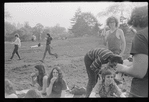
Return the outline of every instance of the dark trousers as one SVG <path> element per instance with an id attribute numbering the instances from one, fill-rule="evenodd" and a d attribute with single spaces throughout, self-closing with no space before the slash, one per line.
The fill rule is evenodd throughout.
<path id="1" fill-rule="evenodd" d="M 46 45 L 45 51 L 43 57 L 42 61 L 43 60 L 44 60 L 47 52 L 48 50 L 49 55 L 52 55 L 56 57 L 56 54 L 52 54 L 51 51 L 50 45 Z"/>
<path id="2" fill-rule="evenodd" d="M 15 53 L 16 53 L 19 58 L 20 60 L 20 57 L 18 51 L 18 47 L 19 49 L 18 45 L 14 45 L 14 49 L 12 55 L 10 59 L 12 59 Z"/>
<path id="3" fill-rule="evenodd" d="M 86 54 L 84 58 L 84 60 L 85 64 L 88 77 L 88 80 L 86 92 L 86 97 L 89 97 L 91 92 L 95 85 L 97 81 L 97 76 L 94 71 L 90 69 L 90 65 L 92 64 L 93 60 L 90 59 L 87 54 Z"/>

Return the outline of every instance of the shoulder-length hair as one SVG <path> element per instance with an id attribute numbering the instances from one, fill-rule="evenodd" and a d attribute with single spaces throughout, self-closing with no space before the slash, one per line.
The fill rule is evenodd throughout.
<path id="1" fill-rule="evenodd" d="M 43 78 L 45 75 L 45 69 L 43 65 L 37 65 L 34 67 L 38 70 L 39 74 L 37 77 L 37 82 L 42 88 L 43 84 Z"/>
<path id="2" fill-rule="evenodd" d="M 58 79 L 54 82 L 62 82 L 63 77 L 63 73 L 60 67 L 57 66 L 53 68 L 50 73 L 48 77 L 47 84 L 48 87 L 50 84 L 50 82 L 53 77 L 53 71 L 55 68 L 58 72 Z"/>
<path id="3" fill-rule="evenodd" d="M 118 27 L 118 19 L 116 17 L 112 16 L 111 15 L 108 19 L 107 17 L 106 23 L 109 28 L 109 22 L 110 24 L 111 20 L 114 20 L 116 24 L 116 27 Z"/>
<path id="4" fill-rule="evenodd" d="M 134 8 L 131 14 L 130 20 L 128 22 L 129 25 L 135 27 L 139 27 L 144 28 L 148 26 L 148 6 L 141 6 L 143 7 L 138 7 Z"/>

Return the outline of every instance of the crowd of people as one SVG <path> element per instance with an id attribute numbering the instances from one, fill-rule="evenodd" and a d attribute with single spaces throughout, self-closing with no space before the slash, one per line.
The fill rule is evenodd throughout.
<path id="1" fill-rule="evenodd" d="M 132 43 L 130 54 L 132 57 L 131 64 L 128 66 L 123 64 L 124 62 L 123 57 L 126 47 L 126 42 L 124 34 L 122 30 L 118 26 L 118 21 L 116 17 L 112 16 L 108 18 L 106 23 L 110 30 L 103 32 L 104 38 L 104 44 L 108 48 L 99 48 L 93 49 L 86 53 L 84 57 L 84 61 L 88 77 L 88 81 L 86 89 L 84 94 L 86 98 L 91 97 L 126 97 L 123 91 L 119 86 L 120 82 L 116 78 L 117 73 L 121 73 L 133 77 L 129 94 L 127 97 L 148 97 L 148 6 L 144 6 L 142 7 L 138 7 L 133 10 L 128 24 L 136 29 L 136 33 Z M 65 97 L 65 95 L 68 90 L 71 91 L 66 83 L 65 79 L 63 76 L 63 72 L 59 66 L 54 67 L 49 74 L 47 74 L 43 65 L 35 65 L 35 73 L 32 73 L 31 76 L 33 89 L 29 89 L 24 98 L 58 98 Z M 7 78 L 5 81 L 5 98 L 18 98 L 16 93 L 11 82 Z M 52 38 L 49 33 L 47 39 L 46 46 L 43 58 L 42 58 L 41 62 L 43 62 L 48 50 L 49 54 L 54 56 L 57 58 L 57 54 L 52 54 L 50 50 L 50 46 Z M 18 53 L 18 49 L 21 44 L 17 34 L 15 36 L 16 38 L 14 51 L 13 51 L 11 59 L 12 59 L 15 52 L 18 56 L 20 60 L 21 59 Z"/>

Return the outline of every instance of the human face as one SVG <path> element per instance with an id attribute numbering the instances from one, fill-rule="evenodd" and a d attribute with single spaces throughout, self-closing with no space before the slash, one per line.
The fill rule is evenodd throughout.
<path id="1" fill-rule="evenodd" d="M 116 27 L 116 23 L 115 20 L 111 20 L 110 22 L 109 20 L 109 27 L 111 28 L 115 28 Z"/>
<path id="2" fill-rule="evenodd" d="M 53 75 L 53 77 L 57 77 L 58 79 L 58 72 L 55 68 L 52 73 Z"/>
<path id="3" fill-rule="evenodd" d="M 39 75 L 39 71 L 35 68 L 35 74 L 38 75 Z"/>
<path id="4" fill-rule="evenodd" d="M 105 78 L 105 85 L 107 86 L 111 84 L 114 78 L 114 76 L 112 75 L 106 75 Z"/>

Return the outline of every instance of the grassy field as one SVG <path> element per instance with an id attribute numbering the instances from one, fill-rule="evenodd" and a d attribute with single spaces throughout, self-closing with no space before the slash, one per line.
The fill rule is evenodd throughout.
<path id="1" fill-rule="evenodd" d="M 50 72 L 54 65 L 55 66 L 59 66 L 61 67 L 63 71 L 65 76 L 63 77 L 65 78 L 69 88 L 70 88 L 74 85 L 77 85 L 81 87 L 86 87 L 88 79 L 84 63 L 84 56 L 90 49 L 100 47 L 105 47 L 102 45 L 101 38 L 99 37 L 82 37 L 78 38 L 71 38 L 64 40 L 53 40 L 51 46 L 52 44 L 53 50 L 52 48 L 52 53 L 57 53 L 58 55 L 58 59 L 54 58 L 56 57 L 51 56 L 47 53 L 45 60 L 44 66 L 45 66 L 47 74 Z M 34 68 L 35 64 L 39 64 L 42 62 L 38 61 L 42 59 L 45 48 L 45 46 L 37 48 L 30 48 L 30 46 L 38 44 L 40 42 L 22 42 L 22 46 L 19 50 L 20 55 L 22 59 L 23 60 L 18 60 L 17 56 L 15 55 L 12 61 L 7 60 L 10 58 L 13 50 L 13 45 L 9 44 L 10 43 L 5 43 L 5 78 L 7 78 L 11 80 L 14 85 L 16 90 L 19 90 L 31 88 L 31 79 L 30 75 L 33 71 L 34 73 Z M 126 41 L 127 45 L 124 56 L 123 57 L 124 59 L 128 57 L 129 55 L 130 50 L 131 46 L 131 42 L 134 35 L 127 35 L 126 37 Z M 41 42 L 42 45 L 45 45 L 45 42 Z"/>

